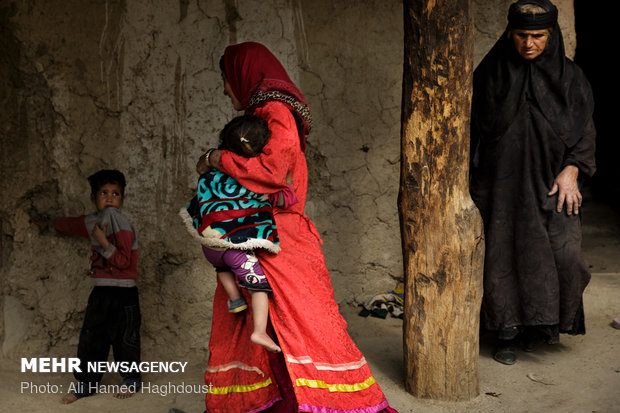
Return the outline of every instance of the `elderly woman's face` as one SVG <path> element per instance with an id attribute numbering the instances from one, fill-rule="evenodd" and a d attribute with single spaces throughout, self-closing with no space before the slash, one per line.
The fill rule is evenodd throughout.
<path id="1" fill-rule="evenodd" d="M 549 37 L 549 30 L 545 29 L 539 30 L 531 30 L 511 29 L 511 37 L 516 49 L 520 55 L 522 57 L 527 60 L 531 60 L 541 55 L 545 48 Z"/>
<path id="2" fill-rule="evenodd" d="M 222 78 L 224 85 L 224 94 L 229 97 L 233 106 L 235 110 L 240 111 L 244 109 L 242 104 L 241 103 L 237 98 L 232 91 L 230 84 L 227 80 L 224 74 L 222 74 Z"/>

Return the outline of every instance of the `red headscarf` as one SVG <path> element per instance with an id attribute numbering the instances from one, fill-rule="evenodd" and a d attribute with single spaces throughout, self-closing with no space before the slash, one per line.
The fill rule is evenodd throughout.
<path id="1" fill-rule="evenodd" d="M 304 96 L 290 79 L 286 71 L 280 62 L 264 45 L 254 42 L 246 42 L 226 47 L 223 57 L 225 75 L 233 93 L 248 112 L 270 100 L 276 100 L 281 101 L 288 105 L 291 110 L 297 114 L 297 118 L 303 122 L 303 131 L 300 131 L 301 148 L 305 150 L 305 135 L 309 133 L 311 125 L 311 116 Z M 259 92 L 278 92 L 282 98 L 263 96 L 257 100 L 255 95 Z"/>

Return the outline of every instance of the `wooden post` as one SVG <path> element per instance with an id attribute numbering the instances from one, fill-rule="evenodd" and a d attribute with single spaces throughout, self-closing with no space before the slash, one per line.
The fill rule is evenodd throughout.
<path id="1" fill-rule="evenodd" d="M 406 370 L 406 389 L 416 397 L 446 400 L 468 400 L 478 395 L 479 316 L 482 293 L 482 271 L 484 250 L 482 224 L 478 211 L 471 200 L 468 189 L 469 129 L 473 56 L 473 23 L 470 10 L 471 0 L 404 0 L 405 39 L 401 145 L 401 181 L 399 204 L 405 275 L 404 354 Z"/>

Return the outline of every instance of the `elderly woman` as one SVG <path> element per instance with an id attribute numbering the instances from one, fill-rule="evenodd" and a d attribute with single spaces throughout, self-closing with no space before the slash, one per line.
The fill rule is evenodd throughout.
<path id="1" fill-rule="evenodd" d="M 346 323 L 339 312 L 320 245 L 320 237 L 312 222 L 304 213 L 308 175 L 305 156 L 305 137 L 311 126 L 311 115 L 303 95 L 292 82 L 276 57 L 264 45 L 250 42 L 227 47 L 220 63 L 225 92 L 235 109 L 264 118 L 268 123 L 272 135 L 260 155 L 252 158 L 239 156 L 229 151 L 210 151 L 198 161 L 197 170 L 201 174 L 209 165 L 236 179 L 243 186 L 257 193 L 270 194 L 285 188 L 289 174 L 299 202 L 287 209 L 273 208 L 282 251 L 277 254 L 257 251 L 257 256 L 273 290 L 269 300 L 269 311 L 275 339 L 283 350 L 280 354 L 267 353 L 263 347 L 251 344 L 249 338 L 252 331 L 251 311 L 237 316 L 226 311 L 226 295 L 220 284 L 216 290 L 210 343 L 210 356 L 204 381 L 211 386 L 206 400 L 207 412 L 244 412 L 255 411 L 288 412 L 393 412 L 371 373 L 366 361 L 347 333 Z"/>
<path id="2" fill-rule="evenodd" d="M 497 333 L 498 343 L 493 357 L 504 365 L 516 362 L 516 338 L 523 337 L 524 351 L 532 351 L 544 339 L 550 344 L 559 342 L 559 333 L 585 334 L 582 294 L 591 277 L 581 254 L 580 182 L 594 173 L 595 130 L 592 122 L 593 100 L 590 86 L 580 69 L 565 56 L 562 34 L 557 23 L 557 8 L 547 0 L 520 0 L 510 6 L 506 31 L 479 65 L 474 74 L 474 93 L 472 109 L 472 161 L 471 194 L 483 217 L 486 247 L 482 317 L 483 328 Z"/>

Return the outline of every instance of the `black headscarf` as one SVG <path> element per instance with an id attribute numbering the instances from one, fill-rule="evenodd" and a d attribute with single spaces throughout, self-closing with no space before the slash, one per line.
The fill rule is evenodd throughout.
<path id="1" fill-rule="evenodd" d="M 557 9 L 549 0 L 518 0 L 511 8 L 511 21 L 502 36 L 485 57 L 474 72 L 474 93 L 472 105 L 472 125 L 479 140 L 485 142 L 494 141 L 502 137 L 527 99 L 535 102 L 559 138 L 569 147 L 573 146 L 580 137 L 584 127 L 592 116 L 594 104 L 590 86 L 582 72 L 578 67 L 565 57 L 565 50 L 561 31 L 557 22 Z M 535 4 L 548 11 L 537 20 L 553 22 L 552 31 L 542 54 L 531 61 L 521 58 L 509 34 L 510 27 L 526 28 L 514 14 L 516 4 Z M 524 20 L 531 22 L 535 20 L 534 15 L 527 15 Z"/>

